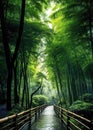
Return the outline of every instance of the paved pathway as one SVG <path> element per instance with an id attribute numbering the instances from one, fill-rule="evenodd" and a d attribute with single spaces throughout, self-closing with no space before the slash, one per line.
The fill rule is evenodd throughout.
<path id="1" fill-rule="evenodd" d="M 54 111 L 53 106 L 50 106 L 46 108 L 45 109 L 38 120 L 32 124 L 31 128 L 27 128 L 24 130 L 66 130 L 66 129 L 61 122 L 57 117 Z"/>

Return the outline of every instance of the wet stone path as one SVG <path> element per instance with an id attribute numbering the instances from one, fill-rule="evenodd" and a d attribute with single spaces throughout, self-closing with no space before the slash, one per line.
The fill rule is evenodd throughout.
<path id="1" fill-rule="evenodd" d="M 55 113 L 54 110 L 53 106 L 49 106 L 46 108 L 45 109 L 41 115 L 40 118 L 36 119 L 38 120 L 32 124 L 31 128 L 27 129 L 28 130 L 66 130 L 66 129 L 59 119 L 58 118 Z"/>

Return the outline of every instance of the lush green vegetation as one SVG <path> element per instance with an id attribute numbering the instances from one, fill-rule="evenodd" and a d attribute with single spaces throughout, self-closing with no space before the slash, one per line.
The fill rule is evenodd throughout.
<path id="1" fill-rule="evenodd" d="M 0 103 L 7 103 L 7 110 L 11 110 L 15 106 L 25 107 L 25 109 L 45 103 L 52 104 L 56 103 L 69 109 L 77 110 L 77 111 L 82 109 L 90 111 L 90 109 L 93 109 L 93 73 L 93 12 L 93 0 L 68 0 L 70 1 L 62 0 L 37 0 L 39 1 L 31 0 L 14 0 L 16 1 L 8 0 L 1 0 L 0 13 L 0 75 Z"/>
<path id="2" fill-rule="evenodd" d="M 49 103 L 48 102 L 48 98 L 46 96 L 42 95 L 36 95 L 33 97 L 33 101 L 32 105 L 35 107 L 41 105 Z"/>

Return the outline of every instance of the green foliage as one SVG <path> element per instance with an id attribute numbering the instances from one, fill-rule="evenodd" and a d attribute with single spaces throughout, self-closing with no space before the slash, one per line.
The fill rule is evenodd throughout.
<path id="1" fill-rule="evenodd" d="M 18 103 L 17 105 L 13 107 L 13 108 L 9 113 L 8 111 L 8 116 L 16 113 L 16 114 L 25 110 L 25 107 L 21 107 Z"/>
<path id="2" fill-rule="evenodd" d="M 80 100 L 75 101 L 69 108 L 72 112 L 73 111 L 77 112 L 81 111 L 81 114 L 86 112 L 86 115 L 91 112 L 93 112 L 93 94 L 87 93 L 83 94 L 81 97 L 80 95 Z"/>
<path id="3" fill-rule="evenodd" d="M 57 102 L 58 104 L 58 106 L 67 107 L 64 105 L 66 105 L 64 100 L 62 98 L 61 101 Z"/>
<path id="4" fill-rule="evenodd" d="M 47 63 L 49 74 L 53 84 L 57 88 L 59 99 L 61 100 L 60 96 L 61 97 L 65 97 L 67 98 L 63 100 L 68 102 L 66 103 L 70 105 L 76 100 L 83 94 L 88 92 L 88 91 L 92 90 L 93 82 L 91 79 L 93 79 L 92 67 L 91 60 L 92 52 L 91 54 L 90 39 L 93 41 L 93 32 L 91 32 L 92 25 L 93 23 L 92 18 L 93 20 L 93 13 L 92 15 L 93 5 L 92 7 L 93 2 L 91 1 L 75 1 L 71 0 L 68 2 L 64 0 L 63 0 L 61 4 L 60 0 L 59 3 L 55 5 L 53 9 L 53 13 L 50 18 L 52 20 L 50 20 L 53 26 L 53 30 L 54 32 L 51 37 L 49 47 L 47 44 L 47 54 L 48 52 L 47 59 Z M 87 73 L 84 73 L 84 69 L 86 65 Z M 89 19 L 90 21 L 90 27 L 89 24 Z M 89 75 L 89 80 L 88 78 Z M 90 81 L 90 86 L 89 84 Z"/>
<path id="5" fill-rule="evenodd" d="M 90 111 L 91 110 L 92 112 L 93 108 L 93 104 L 91 103 L 78 100 L 76 101 L 68 108 L 72 111 L 76 111 L 74 112 L 83 111 Z"/>
<path id="6" fill-rule="evenodd" d="M 77 1 L 69 0 L 69 2 L 65 0 L 55 0 L 51 2 L 50 0 L 27 0 L 25 5 L 26 7 L 24 25 L 24 29 L 22 35 L 20 48 L 18 51 L 18 56 L 16 60 L 17 64 L 15 62 L 13 67 L 16 67 L 16 78 L 15 76 L 17 87 L 17 95 L 19 95 L 20 103 L 22 99 L 29 103 L 30 96 L 32 91 L 36 89 L 34 84 L 39 81 L 41 83 L 42 81 L 42 86 L 47 86 L 47 91 L 49 91 L 50 84 L 44 85 L 43 80 L 47 79 L 52 83 L 51 85 L 54 90 L 55 87 L 57 92 L 52 96 L 58 95 L 57 99 L 59 104 L 61 105 L 65 104 L 67 106 L 72 105 L 71 109 L 86 109 L 91 106 L 90 101 L 92 104 L 93 96 L 90 94 L 83 94 L 91 90 L 93 93 L 93 65 L 92 60 L 93 60 L 91 52 L 93 44 L 92 45 L 93 39 L 93 4 L 92 0 L 88 1 L 87 0 L 83 1 L 81 0 Z M 16 1 L 8 0 L 8 2 L 5 2 L 5 13 L 6 29 L 10 52 L 10 62 L 12 59 L 12 55 L 15 49 L 15 44 L 17 39 L 19 27 L 21 6 L 22 1 L 14 0 Z M 0 68 L 3 68 L 0 70 L 0 90 L 1 90 L 0 94 L 3 95 L 3 90 L 6 90 L 7 74 L 6 76 L 7 70 L 5 60 L 4 49 L 2 46 L 2 38 L 1 25 L 0 27 Z M 33 99 L 33 106 L 42 105 L 40 104 L 47 103 L 48 99 L 43 95 L 36 95 Z M 14 88 L 14 76 L 13 74 L 12 83 L 12 96 L 15 93 Z M 45 13 L 51 9 L 52 14 L 48 15 Z M 83 101 L 76 101 L 80 98 Z M 55 102 L 55 99 L 51 98 L 54 102 Z M 43 73 L 44 69 L 46 71 Z M 4 86 L 4 89 L 1 86 Z M 50 29 L 49 27 L 50 24 Z"/>
<path id="7" fill-rule="evenodd" d="M 89 75 L 92 79 L 93 77 L 93 62 L 90 62 L 85 68 L 85 73 L 87 74 L 87 78 Z"/>
<path id="8" fill-rule="evenodd" d="M 46 79 L 46 77 L 42 72 L 38 72 L 37 75 L 37 79 L 42 79 L 40 80 L 45 79 Z"/>
<path id="9" fill-rule="evenodd" d="M 84 93 L 86 94 L 83 94 L 80 98 L 82 101 L 90 103 L 93 103 L 93 94 L 88 93 Z"/>
<path id="10" fill-rule="evenodd" d="M 41 105 L 49 103 L 48 102 L 48 98 L 46 96 L 42 95 L 36 95 L 33 97 L 33 101 L 32 105 L 33 107 Z"/>

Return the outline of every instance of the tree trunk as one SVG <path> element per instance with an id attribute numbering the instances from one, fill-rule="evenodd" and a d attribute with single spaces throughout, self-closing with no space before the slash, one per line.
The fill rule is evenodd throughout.
<path id="1" fill-rule="evenodd" d="M 11 90 L 12 78 L 12 70 L 11 66 L 9 70 L 8 68 L 8 72 L 7 85 L 7 110 L 11 110 L 12 106 L 11 101 Z"/>
<path id="2" fill-rule="evenodd" d="M 15 50 L 13 55 L 12 62 L 14 63 L 17 57 L 20 44 L 22 36 L 24 24 L 24 20 L 25 10 L 25 1 L 27 0 L 22 0 L 21 13 L 20 21 L 19 30 L 18 37 L 16 43 Z"/>
<path id="3" fill-rule="evenodd" d="M 19 67 L 19 76 L 18 89 L 19 101 L 20 103 L 20 95 L 21 87 L 21 83 L 23 75 L 23 71 L 22 62 L 21 60 L 21 65 Z"/>
<path id="4" fill-rule="evenodd" d="M 19 100 L 18 91 L 17 88 L 18 90 L 17 86 L 18 88 L 17 83 L 18 83 L 17 80 L 17 63 L 18 65 L 17 61 L 17 59 L 15 65 L 13 65 L 14 77 L 14 103 L 15 105 L 19 103 Z"/>
<path id="5" fill-rule="evenodd" d="M 32 105 L 32 103 L 33 97 L 36 92 L 39 91 L 40 87 L 41 89 L 41 83 L 40 85 L 31 95 L 30 107 L 29 105 L 30 109 Z"/>
<path id="6" fill-rule="evenodd" d="M 58 83 L 58 79 L 55 71 L 54 70 L 54 74 L 56 85 L 57 90 L 60 103 L 61 103 L 61 97 L 59 87 Z"/>
<path id="7" fill-rule="evenodd" d="M 0 12 L 1 26 L 2 32 L 3 42 L 6 59 L 6 62 L 8 71 L 7 86 L 7 110 L 11 110 L 11 90 L 12 76 L 12 71 L 13 67 L 12 69 L 14 62 L 15 64 L 15 60 L 16 60 L 19 48 L 19 47 L 21 40 L 23 29 L 24 22 L 25 8 L 25 0 L 22 0 L 21 12 L 20 23 L 18 37 L 16 43 L 15 50 L 13 56 L 13 58 L 11 58 L 11 54 L 8 41 L 7 36 L 6 25 L 5 20 L 5 16 L 4 12 L 5 10 L 4 6 L 5 8 L 4 1 L 2 0 L 0 1 L 1 3 L 0 7 Z"/>
<path id="8" fill-rule="evenodd" d="M 89 8 L 88 6 L 89 10 L 88 8 L 89 16 L 89 27 L 90 39 L 91 44 L 92 56 L 93 58 L 93 27 L 92 22 L 93 24 L 92 18 L 93 20 L 92 15 L 93 12 L 92 11 L 92 6 L 91 2 L 93 1 L 89 0 Z"/>
<path id="9" fill-rule="evenodd" d="M 11 59 L 10 50 L 7 36 L 6 24 L 5 19 L 4 8 L 3 1 L 1 0 L 1 4 L 2 6 L 1 11 L 2 13 L 0 17 L 1 21 L 1 27 L 3 40 L 3 44 L 5 53 L 6 61 L 8 73 L 7 82 L 7 110 L 11 110 L 11 90 L 12 76 L 12 72 Z"/>
<path id="10" fill-rule="evenodd" d="M 66 100 L 65 97 L 63 90 L 63 89 L 62 85 L 63 87 L 62 83 L 60 71 L 57 64 L 56 58 L 57 57 L 53 56 L 54 57 L 55 67 L 57 74 L 60 86 L 60 88 L 63 98 L 64 101 L 66 106 L 67 106 Z"/>
<path id="11" fill-rule="evenodd" d="M 67 61 L 67 83 L 68 89 L 68 93 L 69 97 L 68 95 L 69 99 L 69 103 L 71 106 L 72 102 L 72 98 L 71 87 L 70 88 L 71 85 L 70 80 L 69 67 L 69 63 Z"/>

